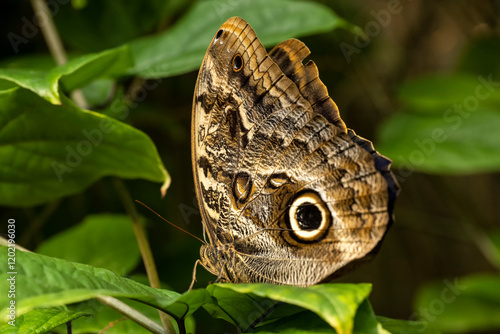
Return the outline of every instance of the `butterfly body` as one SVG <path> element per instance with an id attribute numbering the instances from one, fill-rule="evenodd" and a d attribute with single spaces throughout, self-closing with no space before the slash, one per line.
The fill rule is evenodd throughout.
<path id="1" fill-rule="evenodd" d="M 192 121 L 192 157 L 196 189 L 204 226 L 210 242 L 201 249 L 201 263 L 222 281 L 239 282 L 265 282 L 306 286 L 326 280 L 338 270 L 369 255 L 381 241 L 391 221 L 392 206 L 399 188 L 389 169 L 390 161 L 373 150 L 372 144 L 347 129 L 318 74 L 315 63 L 301 64 L 310 51 L 302 42 L 292 39 L 281 43 L 268 54 L 249 25 L 241 18 L 231 18 L 222 25 L 210 44 L 200 70 L 195 90 Z"/>

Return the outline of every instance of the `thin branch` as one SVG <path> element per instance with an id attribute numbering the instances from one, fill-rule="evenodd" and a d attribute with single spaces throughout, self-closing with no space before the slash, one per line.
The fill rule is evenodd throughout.
<path id="1" fill-rule="evenodd" d="M 46 0 L 30 0 L 32 6 L 40 24 L 41 30 L 48 48 L 57 65 L 61 65 L 66 63 L 68 59 L 58 32 L 49 9 L 45 1 Z M 82 108 L 87 108 L 87 103 L 81 90 L 74 90 L 71 94 L 71 98 L 76 104 Z"/>
<path id="2" fill-rule="evenodd" d="M 102 303 L 114 309 L 140 325 L 154 333 L 162 334 L 166 334 L 170 333 L 155 322 L 138 311 L 117 299 L 109 296 L 102 295 L 96 298 L 98 300 Z M 1 236 L 0 237 L 0 246 L 9 246 L 8 240 Z M 18 250 L 30 253 L 33 253 L 27 249 L 22 247 L 18 244 L 14 244 L 14 247 Z M 175 333 L 175 329 L 172 328 L 172 333 Z M 165 313 L 161 312 L 160 315 Z"/>
<path id="3" fill-rule="evenodd" d="M 138 242 L 151 286 L 155 288 L 160 288 L 160 284 L 159 279 L 152 255 L 150 247 L 145 235 L 145 232 L 139 221 L 137 212 L 128 192 L 121 180 L 115 178 L 115 185 L 119 192 L 125 207 L 132 221 L 132 225 Z M 50 52 L 57 65 L 61 65 L 67 62 L 67 56 L 62 43 L 61 39 L 53 21 L 52 16 L 45 0 L 30 0 L 31 3 L 40 24 L 41 29 Z M 163 312 L 159 311 L 162 322 L 165 329 L 164 333 L 176 333 L 171 318 Z M 75 91 L 72 95 L 73 100 L 81 107 L 85 107 L 87 104 L 82 93 Z"/>
<path id="4" fill-rule="evenodd" d="M 1 236 L 0 237 L 0 246 L 5 246 L 7 247 L 12 245 L 13 244 L 9 244 L 7 239 Z M 20 250 L 20 251 L 31 252 L 31 251 L 23 247 L 16 243 L 17 244 L 14 244 L 15 249 Z"/>
<path id="5" fill-rule="evenodd" d="M 122 180 L 117 178 L 113 178 L 114 185 L 131 220 L 133 229 L 139 246 L 146 271 L 151 287 L 160 289 L 161 285 L 156 267 L 150 246 L 146 236 L 145 230 L 140 222 L 138 214 L 134 202 L 131 197 Z M 161 319 L 165 329 L 166 333 L 175 333 L 171 318 L 163 312 L 159 311 Z"/>
<path id="6" fill-rule="evenodd" d="M 128 318 L 124 317 L 119 319 L 108 323 L 108 325 L 103 328 L 98 334 L 105 334 L 106 331 L 113 327 L 117 324 L 124 321 L 128 320 Z"/>
<path id="7" fill-rule="evenodd" d="M 500 270 L 500 255 L 495 245 L 491 239 L 485 232 L 479 229 L 472 224 L 465 224 L 464 222 L 464 226 L 477 247 L 492 266 L 493 266 L 498 270 Z"/>
<path id="8" fill-rule="evenodd" d="M 50 53 L 56 62 L 57 65 L 61 65 L 67 62 L 67 57 L 59 35 L 54 23 L 52 19 L 52 16 L 48 7 L 45 0 L 30 0 L 32 6 L 39 23 Z"/>
<path id="9" fill-rule="evenodd" d="M 119 300 L 113 297 L 103 295 L 95 298 L 105 305 L 114 309 L 128 318 L 132 320 L 153 333 L 158 334 L 164 334 L 165 332 L 162 327 L 152 320 L 143 314 L 139 312 L 133 308 Z"/>

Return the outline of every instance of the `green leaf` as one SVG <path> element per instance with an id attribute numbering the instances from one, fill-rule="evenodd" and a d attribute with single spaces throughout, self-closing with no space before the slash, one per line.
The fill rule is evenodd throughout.
<path id="1" fill-rule="evenodd" d="M 370 304 L 367 299 L 360 305 L 357 311 L 354 321 L 354 329 L 353 333 L 358 334 L 392 334 L 385 329 L 384 329 L 377 319 Z"/>
<path id="2" fill-rule="evenodd" d="M 131 52 L 128 46 L 123 46 L 118 48 L 104 51 L 99 53 L 85 55 L 71 60 L 67 63 L 49 70 L 14 68 L 8 68 L 0 69 L 0 79 L 12 82 L 37 94 L 53 104 L 61 104 L 61 99 L 59 92 L 60 81 L 62 81 L 66 90 L 71 91 L 76 88 L 83 86 L 98 78 L 116 74 L 119 72 L 123 72 L 134 64 Z"/>
<path id="3" fill-rule="evenodd" d="M 298 306 L 311 311 L 317 314 L 340 334 L 352 332 L 354 324 L 354 317 L 360 305 L 367 297 L 371 290 L 370 284 L 327 284 L 312 286 L 308 288 L 303 288 L 291 286 L 280 286 L 269 284 L 211 284 L 206 290 L 217 299 L 218 305 L 222 307 L 226 313 L 240 328 L 245 329 L 247 328 L 251 320 L 249 316 L 245 311 L 248 307 L 246 302 L 242 303 L 241 298 L 235 298 L 234 294 L 229 293 L 225 299 L 225 292 L 216 290 L 223 289 L 235 291 L 244 294 L 250 294 L 253 296 L 269 298 L 278 301 Z M 272 306 L 266 305 L 262 309 L 267 309 Z M 262 305 L 262 299 L 256 303 Z M 256 316 L 261 316 L 257 311 Z"/>
<path id="4" fill-rule="evenodd" d="M 117 48 L 103 51 L 99 53 L 85 55 L 71 60 L 67 63 L 52 70 L 49 75 L 50 78 L 55 79 L 60 77 L 65 89 L 70 91 L 88 84 L 95 79 L 114 76 L 133 66 L 134 64 L 133 56 L 129 47 L 126 45 Z"/>
<path id="5" fill-rule="evenodd" d="M 81 223 L 58 234 L 45 241 L 36 251 L 37 253 L 64 259 L 69 261 L 83 263 L 98 267 L 104 268 L 112 271 L 118 275 L 124 275 L 128 273 L 137 266 L 140 260 L 140 251 L 135 238 L 129 217 L 125 215 L 103 214 L 101 215 L 91 215 L 86 217 Z"/>
<path id="6" fill-rule="evenodd" d="M 456 110 L 455 105 L 460 105 L 464 113 L 463 118 L 467 119 L 466 113 L 473 113 L 476 111 L 468 109 L 496 109 L 500 102 L 500 82 L 495 81 L 496 77 L 489 75 L 484 76 L 461 73 L 457 73 L 452 75 L 433 75 L 422 77 L 406 83 L 399 89 L 399 98 L 407 108 L 419 113 L 437 115 L 443 118 L 445 117 L 444 113 L 449 109 Z M 473 108 L 475 104 L 474 101 L 477 101 L 477 107 Z M 455 114 L 461 114 L 455 111 Z"/>
<path id="7" fill-rule="evenodd" d="M 29 312 L 27 314 L 16 317 L 15 326 L 8 324 L 0 325 L 0 333 L 45 333 L 61 325 L 85 316 L 89 316 L 91 314 L 84 312 L 77 312 L 55 308 L 48 308 L 46 309 L 36 309 Z"/>
<path id="8" fill-rule="evenodd" d="M 156 78 L 176 75 L 197 69 L 200 65 L 209 43 L 216 31 L 224 21 L 233 16 L 239 16 L 245 19 L 253 28 L 264 45 L 271 46 L 289 38 L 330 31 L 336 28 L 346 26 L 346 23 L 327 7 L 316 3 L 303 1 L 267 0 L 232 0 L 228 1 L 197 1 L 188 13 L 183 17 L 169 30 L 161 34 L 131 42 L 131 46 L 137 65 L 127 73 L 138 75 L 147 78 Z"/>
<path id="9" fill-rule="evenodd" d="M 393 319 L 388 318 L 379 316 L 378 315 L 377 319 L 381 324 L 384 328 L 392 334 L 438 334 L 441 332 L 438 330 L 430 327 L 426 322 L 422 321 L 409 321 Z"/>
<path id="10" fill-rule="evenodd" d="M 97 113 L 80 109 L 67 100 L 63 106 L 52 105 L 29 91 L 21 89 L 0 92 L 0 204 L 15 206 L 30 206 L 50 201 L 63 196 L 79 192 L 103 176 L 111 175 L 131 179 L 140 178 L 156 182 L 164 182 L 163 190 L 168 187 L 169 177 L 150 138 L 142 132 L 130 126 L 108 117 Z"/>
<path id="11" fill-rule="evenodd" d="M 193 290 L 186 294 L 181 295 L 173 291 L 152 288 L 129 279 L 117 276 L 109 270 L 49 257 L 42 255 L 17 251 L 15 268 L 16 306 L 16 315 L 20 316 L 36 308 L 61 306 L 91 299 L 103 295 L 118 297 L 131 298 L 163 310 L 171 315 L 176 319 L 186 318 L 202 305 L 214 301 L 204 289 Z M 3 297 L 0 301 L 0 322 L 7 319 L 9 299 Z M 0 291 L 8 291 L 11 275 L 3 272 L 0 276 Z M 0 247 L 0 260 L 7 264 L 7 254 L 6 247 Z"/>
<path id="12" fill-rule="evenodd" d="M 283 318 L 266 325 L 258 327 L 248 333 L 271 334 L 277 333 L 286 334 L 329 334 L 336 333 L 334 329 L 316 314 L 313 312 L 307 311 L 303 311 L 297 314 Z"/>
<path id="13" fill-rule="evenodd" d="M 438 282 L 430 283 L 421 288 L 417 295 L 415 305 L 415 312 L 421 319 L 426 321 L 432 326 L 444 332 L 451 333 L 461 333 L 475 331 L 489 331 L 500 330 L 500 275 L 482 274 Z"/>
<path id="14" fill-rule="evenodd" d="M 56 81 L 55 83 L 47 78 L 47 72 L 29 69 L 12 69 L 9 68 L 5 69 L 0 69 L 0 77 L 3 90 L 11 87 L 9 83 L 13 83 L 30 90 L 36 93 L 50 102 L 56 104 L 60 103 L 58 90 L 58 82 Z"/>
<path id="15" fill-rule="evenodd" d="M 280 304 L 275 301 L 268 298 L 256 296 L 249 293 L 242 293 L 229 289 L 223 289 L 219 288 L 214 285 L 210 285 L 207 289 L 213 297 L 217 300 L 217 304 L 208 304 L 203 306 L 208 313 L 213 317 L 223 319 L 237 326 L 242 330 L 246 330 L 251 325 L 256 322 L 270 322 L 279 318 L 303 311 L 301 308 L 286 304 Z"/>
<path id="16" fill-rule="evenodd" d="M 266 325 L 257 327 L 254 332 L 262 334 L 275 333 L 306 334 L 312 334 L 335 333 L 337 332 L 315 313 L 308 311 L 302 311 L 302 312 L 285 317 Z M 353 333 L 360 334 L 390 334 L 378 322 L 367 299 L 364 301 L 357 310 L 354 320 L 354 324 Z"/>
<path id="17" fill-rule="evenodd" d="M 366 299 L 371 289 L 370 284 L 324 284 L 306 288 L 265 284 L 214 284 L 204 289 L 192 290 L 181 295 L 173 291 L 154 289 L 130 279 L 120 277 L 108 270 L 33 253 L 16 251 L 14 267 L 9 269 L 17 273 L 0 273 L 0 290 L 7 291 L 14 280 L 16 294 L 15 301 L 17 318 L 24 316 L 25 321 L 36 321 L 30 318 L 34 309 L 57 307 L 71 304 L 69 311 L 77 311 L 91 314 L 104 312 L 101 305 L 88 300 L 104 295 L 130 299 L 163 310 L 179 321 L 183 321 L 199 308 L 203 306 L 215 316 L 223 318 L 237 325 L 244 330 L 256 331 L 262 333 L 280 332 L 287 333 L 313 333 L 312 328 L 318 333 L 330 333 L 333 327 L 338 334 L 347 333 L 387 333 L 380 325 L 374 315 L 370 305 Z M 93 324 L 89 324 L 84 320 L 75 326 L 82 331 L 91 331 L 107 321 L 114 321 L 118 315 L 112 312 Z M 5 298 L 0 300 L 0 321 L 7 321 L 9 300 Z M 7 263 L 8 254 L 4 246 L 0 250 L 0 262 Z M 151 312 L 132 302 L 130 304 L 147 314 Z M 133 331 L 129 325 L 125 325 L 123 332 Z"/>
<path id="18" fill-rule="evenodd" d="M 439 77 L 430 77 L 405 85 L 401 91 L 401 98 L 404 104 L 403 111 L 387 120 L 381 129 L 377 147 L 381 153 L 393 159 L 397 176 L 406 177 L 416 170 L 425 172 L 450 174 L 483 172 L 500 170 L 500 135 L 498 131 L 500 127 L 500 94 L 499 83 L 492 81 L 492 77 L 478 77 L 460 75 L 443 78 Z"/>
<path id="19" fill-rule="evenodd" d="M 72 323 L 72 331 L 74 334 L 85 333 L 99 333 L 107 326 L 106 334 L 146 334 L 150 332 L 130 319 L 125 319 L 122 314 L 96 300 L 85 301 L 67 306 L 69 310 L 83 311 L 91 314 L 91 317 L 82 318 Z M 157 323 L 161 324 L 158 310 L 146 304 L 132 300 L 123 298 L 120 300 Z M 187 333 L 195 333 L 195 324 L 193 316 L 189 316 L 185 321 Z M 139 283 L 148 285 L 148 279 L 146 275 L 133 275 L 128 277 Z M 66 334 L 66 328 L 63 326 L 55 330 L 56 333 Z M 109 327 L 110 323 L 114 326 Z"/>
<path id="20" fill-rule="evenodd" d="M 122 314 L 108 307 L 96 300 L 87 301 L 68 306 L 69 309 L 77 309 L 90 313 L 91 317 L 82 318 L 72 323 L 72 334 L 83 333 L 99 333 L 106 327 L 106 334 L 145 334 L 152 333 L 133 321 L 125 318 Z M 145 304 L 125 299 L 124 302 L 150 319 L 161 324 L 158 312 L 155 308 L 150 307 Z M 64 325 L 54 330 L 55 332 L 63 334 L 68 334 Z M 108 327 L 111 323 L 112 327 Z"/>
<path id="21" fill-rule="evenodd" d="M 0 61 L 0 69 L 8 68 L 15 69 L 27 69 L 48 71 L 57 66 L 54 60 L 50 54 L 41 54 L 38 53 L 34 54 L 20 54 L 14 58 L 10 58 Z"/>

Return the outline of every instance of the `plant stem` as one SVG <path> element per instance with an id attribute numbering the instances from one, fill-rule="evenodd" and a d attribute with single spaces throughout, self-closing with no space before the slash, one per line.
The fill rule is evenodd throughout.
<path id="1" fill-rule="evenodd" d="M 164 334 L 165 332 L 162 327 L 152 320 L 143 314 L 136 310 L 119 300 L 113 297 L 107 296 L 100 296 L 96 298 L 102 303 L 114 309 L 124 315 L 128 318 L 131 319 L 140 325 L 147 329 L 153 333 L 158 334 Z"/>
<path id="2" fill-rule="evenodd" d="M 7 239 L 1 236 L 0 237 L 0 246 L 6 246 L 6 247 L 10 246 Z M 23 247 L 16 243 L 17 244 L 14 244 L 15 249 L 18 250 L 27 252 L 31 252 L 31 251 Z"/>
<path id="3" fill-rule="evenodd" d="M 67 63 L 67 56 L 60 37 L 56 28 L 49 9 L 45 1 L 46 0 L 30 0 L 31 4 L 38 19 L 43 36 L 50 52 L 57 65 L 61 65 Z M 72 100 L 79 106 L 83 108 L 88 107 L 84 96 L 81 90 L 74 90 L 71 94 Z"/>
<path id="4" fill-rule="evenodd" d="M 161 288 L 159 279 L 150 247 L 146 237 L 145 232 L 139 221 L 138 214 L 127 190 L 121 180 L 115 178 L 115 185 L 118 190 L 125 207 L 131 219 L 133 228 L 135 233 L 146 269 L 150 284 L 153 288 Z M 53 21 L 52 16 L 45 0 L 30 0 L 31 4 L 40 24 L 41 29 L 50 52 L 57 65 L 61 65 L 67 62 L 67 56 L 62 43 L 61 39 Z M 172 323 L 172 320 L 165 312 L 159 311 L 161 320 L 166 334 L 175 333 L 175 329 Z M 84 108 L 87 104 L 81 91 L 74 91 L 71 97 L 77 105 Z"/>
<path id="5" fill-rule="evenodd" d="M 30 0 L 32 6 L 39 23 L 47 45 L 51 54 L 57 65 L 61 65 L 67 62 L 67 57 L 65 51 L 58 33 L 54 23 L 52 19 L 52 16 L 48 7 L 45 0 Z"/>
<path id="6" fill-rule="evenodd" d="M 113 181 L 115 186 L 124 206 L 126 211 L 132 222 L 132 226 L 139 246 L 146 271 L 151 287 L 156 288 L 161 288 L 160 281 L 150 246 L 146 236 L 145 230 L 140 222 L 139 216 L 135 207 L 135 203 L 133 202 L 131 197 L 122 180 L 114 177 Z M 166 333 L 175 333 L 171 318 L 163 312 L 159 311 L 162 322 L 165 329 Z"/>

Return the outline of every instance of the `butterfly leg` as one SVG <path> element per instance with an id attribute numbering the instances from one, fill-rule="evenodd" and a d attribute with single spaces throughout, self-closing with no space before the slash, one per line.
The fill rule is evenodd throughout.
<path id="1" fill-rule="evenodd" d="M 193 270 L 192 279 L 191 283 L 188 289 L 188 291 L 191 291 L 195 282 L 196 282 L 196 271 L 197 265 L 201 263 L 200 259 L 199 259 L 195 262 Z"/>

